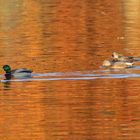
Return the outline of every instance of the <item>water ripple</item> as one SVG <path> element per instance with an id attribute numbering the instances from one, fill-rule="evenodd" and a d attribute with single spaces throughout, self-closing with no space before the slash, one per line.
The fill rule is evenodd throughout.
<path id="1" fill-rule="evenodd" d="M 10 82 L 8 81 L 15 82 L 20 82 L 37 81 L 59 81 L 66 80 L 64 81 L 73 80 L 88 80 L 101 79 L 120 78 L 136 78 L 140 77 L 140 74 L 132 73 L 125 73 L 121 74 L 103 73 L 99 74 L 87 73 L 74 72 L 66 73 L 61 73 L 57 72 L 55 73 L 51 73 L 37 74 L 33 74 L 33 78 L 16 79 L 6 80 L 1 80 L 1 82 Z"/>

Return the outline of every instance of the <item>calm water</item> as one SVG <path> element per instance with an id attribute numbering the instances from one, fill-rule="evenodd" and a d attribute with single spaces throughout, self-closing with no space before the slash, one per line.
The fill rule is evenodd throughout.
<path id="1" fill-rule="evenodd" d="M 139 93 L 140 89 L 140 63 L 134 68 L 121 71 L 113 71 L 105 70 L 100 67 L 103 60 L 110 57 L 113 51 L 117 51 L 129 55 L 140 57 L 140 19 L 140 0 L 115 0 L 113 1 L 107 0 L 98 1 L 86 0 L 15 0 L 0 0 L 0 65 L 9 64 L 14 68 L 26 67 L 34 70 L 33 78 L 27 79 L 14 79 L 11 81 L 3 81 L 3 72 L 1 68 L 0 72 L 1 76 L 0 89 L 0 140 L 91 140 L 140 140 L 140 112 L 139 105 L 140 97 Z"/>

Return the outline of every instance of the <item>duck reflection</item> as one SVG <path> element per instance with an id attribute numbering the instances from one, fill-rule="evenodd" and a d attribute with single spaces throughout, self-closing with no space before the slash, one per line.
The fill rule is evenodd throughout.
<path id="1" fill-rule="evenodd" d="M 3 82 L 4 88 L 4 90 L 10 90 L 11 82 L 7 81 L 5 82 Z M 6 78 L 6 80 L 7 80 L 7 79 Z"/>

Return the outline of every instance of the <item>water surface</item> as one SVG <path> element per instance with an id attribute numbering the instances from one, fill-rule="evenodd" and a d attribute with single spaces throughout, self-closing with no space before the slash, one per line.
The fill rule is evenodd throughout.
<path id="1" fill-rule="evenodd" d="M 128 55 L 132 55 L 140 57 L 139 38 L 139 6 L 140 2 L 137 0 L 127 0 L 123 1 L 117 0 L 112 1 L 108 0 L 97 1 L 83 0 L 65 0 L 16 0 L 12 1 L 8 0 L 0 0 L 0 62 L 1 66 L 5 64 L 10 64 L 13 69 L 17 68 L 26 67 L 33 70 L 33 78 L 25 79 L 13 79 L 10 81 L 3 80 L 3 72 L 1 69 L 0 96 L 0 139 L 5 140 L 95 140 L 140 140 L 140 109 L 139 111 L 140 72 L 139 61 L 134 68 L 123 70 L 106 70 L 101 67 L 103 60 L 110 58 L 112 52 L 115 51 Z"/>

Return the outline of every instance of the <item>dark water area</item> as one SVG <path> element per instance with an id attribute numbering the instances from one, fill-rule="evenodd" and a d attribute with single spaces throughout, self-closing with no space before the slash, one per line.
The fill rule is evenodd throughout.
<path id="1" fill-rule="evenodd" d="M 140 95 L 140 62 L 136 63 L 134 68 L 123 70 L 106 70 L 101 67 L 103 60 L 107 59 L 111 57 L 112 52 L 116 51 L 126 55 L 140 57 L 140 38 L 140 25 L 139 20 L 140 2 L 137 0 L 116 0 L 112 1 L 108 0 L 97 0 L 95 1 L 87 0 L 15 0 L 0 0 L 0 61 L 1 67 L 6 64 L 10 64 L 13 69 L 18 68 L 29 68 L 33 70 L 33 77 L 28 79 L 13 79 L 9 81 L 5 81 L 3 76 L 4 72 L 1 68 L 0 73 L 0 140 L 91 140 L 140 140 L 140 111 L 139 107 Z"/>

